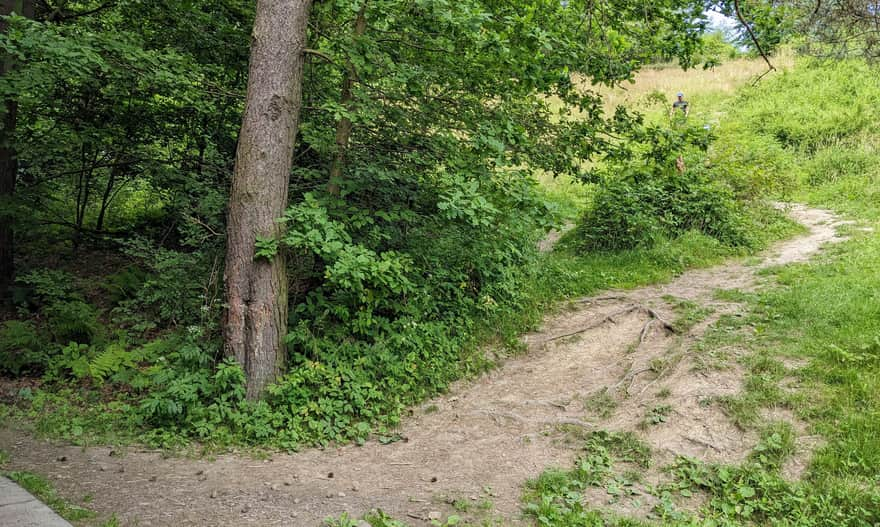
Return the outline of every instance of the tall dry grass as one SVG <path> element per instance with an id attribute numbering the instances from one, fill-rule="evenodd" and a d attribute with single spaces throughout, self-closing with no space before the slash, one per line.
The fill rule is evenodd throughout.
<path id="1" fill-rule="evenodd" d="M 588 81 L 580 80 L 581 87 L 599 92 L 603 96 L 605 111 L 610 116 L 619 105 L 644 113 L 651 119 L 659 121 L 664 120 L 677 92 L 684 92 L 687 100 L 691 103 L 691 115 L 693 120 L 716 123 L 721 119 L 720 102 L 728 98 L 736 89 L 751 82 L 767 71 L 767 64 L 761 59 L 742 58 L 728 61 L 710 70 L 697 69 L 683 70 L 676 65 L 662 65 L 645 68 L 635 78 L 634 82 L 614 89 L 589 85 Z M 589 199 L 589 189 L 571 176 L 564 175 L 560 176 L 539 171 L 535 173 L 536 179 L 552 198 L 573 218 Z M 783 50 L 772 59 L 774 66 L 780 71 L 791 69 L 795 63 L 794 54 Z M 550 98 L 550 105 L 558 109 L 562 104 L 556 98 Z"/>
<path id="2" fill-rule="evenodd" d="M 677 92 L 682 91 L 691 103 L 705 102 L 708 97 L 723 97 L 732 93 L 738 88 L 752 81 L 767 71 L 767 64 L 761 59 L 740 58 L 726 62 L 710 70 L 696 69 L 685 70 L 673 65 L 665 65 L 649 67 L 641 71 L 635 78 L 634 82 L 612 89 L 601 87 L 592 87 L 605 97 L 605 111 L 612 112 L 619 104 L 632 109 L 647 110 L 657 104 L 658 99 L 667 100 L 671 104 Z M 787 51 L 782 51 L 771 59 L 775 67 L 782 72 L 794 66 L 794 55 Z"/>

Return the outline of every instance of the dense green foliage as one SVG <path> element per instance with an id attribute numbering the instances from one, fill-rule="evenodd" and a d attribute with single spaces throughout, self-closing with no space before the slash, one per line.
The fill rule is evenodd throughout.
<path id="1" fill-rule="evenodd" d="M 719 2 L 713 2 L 723 14 L 738 21 L 735 32 L 736 44 L 748 49 L 754 54 L 758 54 L 758 44 L 765 53 L 772 53 L 782 45 L 799 36 L 802 18 L 814 8 L 809 3 L 795 2 L 781 2 L 777 0 L 740 0 L 736 2 L 729 0 L 723 0 Z M 741 16 L 751 29 L 751 34 L 739 21 L 737 15 L 737 7 Z"/>
<path id="2" fill-rule="evenodd" d="M 737 200 L 732 190 L 719 178 L 720 174 L 704 161 L 711 136 L 703 128 L 649 128 L 637 144 L 644 143 L 646 148 L 619 161 L 607 163 L 592 202 L 585 212 L 575 233 L 577 246 L 584 250 L 621 249 L 652 246 L 660 239 L 677 237 L 689 231 L 696 231 L 711 237 L 730 247 L 754 247 L 758 242 L 751 239 L 748 211 L 745 203 Z M 676 167 L 678 155 L 689 169 L 680 170 Z"/>
<path id="3" fill-rule="evenodd" d="M 713 68 L 729 60 L 739 58 L 742 54 L 740 51 L 733 43 L 729 42 L 725 34 L 719 31 L 714 32 L 703 35 L 701 51 L 695 60 L 695 64 L 703 64 L 704 68 L 709 69 Z"/>
<path id="4" fill-rule="evenodd" d="M 45 428 L 69 437 L 107 432 L 133 435 L 164 444 L 193 438 L 216 443 L 267 443 L 288 448 L 307 443 L 359 440 L 396 424 L 402 408 L 489 364 L 477 347 L 497 333 L 507 343 L 537 316 L 540 304 L 561 295 L 533 283 L 543 264 L 535 243 L 562 218 L 561 209 L 535 181 L 538 174 L 578 176 L 590 161 L 619 148 L 613 136 L 640 128 L 640 117 L 623 112 L 607 117 L 598 92 L 573 82 L 574 77 L 609 86 L 631 78 L 640 66 L 660 55 L 691 64 L 701 43 L 702 2 L 589 2 L 399 1 L 316 4 L 311 14 L 302 112 L 282 238 L 259 240 L 256 259 L 284 251 L 289 255 L 288 371 L 258 404 L 243 401 L 241 372 L 222 356 L 224 213 L 242 110 L 253 5 L 234 0 L 156 3 L 124 0 L 111 3 L 68 2 L 57 12 L 39 4 L 34 21 L 11 16 L 0 49 L 16 60 L 16 70 L 0 78 L 0 94 L 18 99 L 20 117 L 14 140 L 19 153 L 19 185 L 8 207 L 16 225 L 18 276 L 12 311 L 4 317 L 0 346 L 5 374 L 42 375 L 47 390 L 24 393 L 20 401 L 48 416 Z M 661 277 L 700 257 L 684 256 L 650 264 Z M 350 139 L 339 145 L 337 127 L 346 118 L 353 124 Z M 619 280 L 611 275 L 589 280 L 591 289 Z"/>

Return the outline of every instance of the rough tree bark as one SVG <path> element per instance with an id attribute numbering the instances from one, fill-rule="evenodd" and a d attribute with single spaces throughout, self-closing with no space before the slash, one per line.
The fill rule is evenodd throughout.
<path id="1" fill-rule="evenodd" d="M 342 176 L 353 124 L 348 117 L 342 116 L 337 124 L 335 141 L 336 147 L 336 152 L 330 168 L 328 190 L 330 194 L 339 195 L 340 191 L 340 183 Z M 348 110 L 352 109 L 353 96 L 352 87 L 357 78 L 357 73 L 351 61 L 346 60 L 346 72 L 342 83 L 340 103 Z M 366 29 L 366 17 L 367 1 L 365 0 L 357 14 L 353 30 L 355 38 L 363 35 Z"/>
<path id="2" fill-rule="evenodd" d="M 16 151 L 12 143 L 17 125 L 17 101 L 12 98 L 3 102 L 2 107 L 2 130 L 0 130 L 0 201 L 9 202 L 14 197 L 18 166 Z M 6 214 L 0 214 L 0 302 L 5 302 L 8 298 L 8 290 L 14 280 L 14 234 L 12 218 Z M 0 0 L 0 15 L 8 15 L 14 12 L 20 15 L 32 18 L 34 14 L 33 0 Z M 10 57 L 2 57 L 0 65 L 0 76 L 6 75 L 15 65 Z M 0 31 L 6 32 L 6 24 L 0 21 Z"/>
<path id="3" fill-rule="evenodd" d="M 284 339 L 288 312 L 287 283 L 283 254 L 270 259 L 254 259 L 256 237 L 278 237 L 281 228 L 275 220 L 282 216 L 286 205 L 293 150 L 301 105 L 303 65 L 307 23 L 312 0 L 258 0 L 252 39 L 246 104 L 239 138 L 228 210 L 225 278 L 227 291 L 227 310 L 224 330 L 226 353 L 235 358 L 245 371 L 248 400 L 260 398 L 267 386 L 277 378 L 285 363 Z"/>

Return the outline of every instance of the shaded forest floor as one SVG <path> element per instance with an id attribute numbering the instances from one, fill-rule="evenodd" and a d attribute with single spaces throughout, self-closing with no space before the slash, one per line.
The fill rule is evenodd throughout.
<path id="1" fill-rule="evenodd" d="M 376 507 L 415 526 L 456 513 L 475 523 L 509 525 L 527 524 L 520 511 L 524 482 L 552 466 L 569 467 L 580 451 L 586 431 L 630 432 L 649 446 L 657 468 L 683 455 L 710 462 L 737 463 L 743 461 L 759 440 L 755 427 L 740 427 L 724 401 L 742 391 L 748 326 L 729 329 L 727 322 L 743 315 L 737 296 L 764 288 L 774 279 L 762 271 L 777 265 L 806 261 L 827 243 L 841 241 L 836 229 L 841 223 L 830 212 L 793 205 L 789 214 L 809 230 L 806 234 L 781 243 L 756 258 L 737 260 L 710 269 L 689 271 L 666 284 L 575 300 L 544 322 L 541 331 L 523 337 L 529 351 L 478 379 L 459 383 L 446 394 L 411 410 L 397 434 L 386 441 L 259 458 L 249 455 L 225 454 L 213 459 L 193 459 L 133 448 L 78 448 L 35 439 L 28 430 L 12 422 L 0 432 L 0 448 L 10 456 L 5 469 L 31 471 L 46 476 L 69 501 L 78 502 L 88 495 L 90 508 L 105 516 L 117 514 L 120 524 L 144 526 L 320 525 L 325 518 L 347 513 L 357 517 Z M 640 499 L 612 500 L 600 488 L 585 497 L 592 507 L 644 518 L 656 503 L 649 489 L 664 477 L 658 468 L 645 469 L 633 489 Z M 818 441 L 788 409 L 764 409 L 764 420 L 789 422 L 796 433 L 796 451 L 783 468 L 784 476 L 798 479 Z M 793 361 L 785 366 L 793 371 L 804 365 Z"/>

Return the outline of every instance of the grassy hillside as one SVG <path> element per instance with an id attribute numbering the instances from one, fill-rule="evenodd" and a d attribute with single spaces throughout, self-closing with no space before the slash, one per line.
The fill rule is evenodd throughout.
<path id="1" fill-rule="evenodd" d="M 794 199 L 838 211 L 851 218 L 850 240 L 830 249 L 814 262 L 773 269 L 779 286 L 756 294 L 724 293 L 747 303 L 749 316 L 728 322 L 715 334 L 707 352 L 734 342 L 741 344 L 743 331 L 752 354 L 743 361 L 748 371 L 742 395 L 724 400 L 728 415 L 743 428 L 763 430 L 761 440 L 748 462 L 737 466 L 712 465 L 686 458 L 669 467 L 670 483 L 662 493 L 662 503 L 649 514 L 654 520 L 616 519 L 566 499 L 560 492 L 592 485 L 593 474 L 580 468 L 568 473 L 550 472 L 531 485 L 530 503 L 538 525 L 559 527 L 613 525 L 701 525 L 867 526 L 880 522 L 880 398 L 880 239 L 875 232 L 880 226 L 880 132 L 880 85 L 865 81 L 877 73 L 860 62 L 824 64 L 802 60 L 792 69 L 768 79 L 756 87 L 742 87 L 723 104 L 711 106 L 720 137 L 709 154 L 714 163 L 755 168 L 742 183 L 742 191 L 764 192 L 773 197 Z M 818 446 L 801 481 L 789 481 L 780 472 L 781 463 L 794 452 L 794 436 L 791 427 L 769 424 L 761 417 L 767 408 L 786 409 L 806 423 Z M 588 444 L 584 460 L 601 453 L 596 446 Z M 792 370 L 795 378 L 787 390 L 779 387 Z M 693 495 L 703 496 L 702 505 L 693 506 Z M 695 100 L 706 100 L 710 93 L 696 93 Z"/>
<path id="2" fill-rule="evenodd" d="M 725 99 L 717 96 L 718 90 L 694 91 L 694 101 L 711 101 L 700 111 L 717 119 L 718 139 L 709 152 L 710 163 L 727 167 L 726 174 L 742 194 L 759 193 L 774 199 L 792 199 L 835 210 L 853 222 L 845 232 L 851 239 L 828 249 L 811 262 L 769 269 L 778 285 L 755 293 L 725 291 L 718 294 L 745 304 L 747 315 L 724 320 L 700 349 L 709 354 L 735 343 L 750 350 L 741 360 L 746 373 L 741 394 L 720 401 L 729 417 L 743 430 L 756 430 L 761 439 L 747 461 L 739 465 L 719 465 L 682 457 L 666 468 L 667 482 L 652 490 L 660 504 L 638 518 L 626 518 L 604 511 L 601 503 L 584 501 L 583 493 L 592 486 L 607 490 L 610 504 L 621 498 L 621 482 L 636 475 L 610 473 L 617 454 L 637 448 L 643 459 L 644 449 L 636 438 L 609 432 L 591 433 L 573 470 L 551 469 L 525 486 L 524 509 L 535 525 L 544 527 L 731 526 L 861 527 L 880 523 L 880 320 L 880 131 L 880 85 L 865 81 L 877 72 L 859 62 L 828 64 L 799 60 L 796 66 L 753 87 L 745 86 L 748 74 L 738 78 L 739 87 Z M 651 253 L 636 251 L 586 257 L 558 253 L 550 260 L 570 273 L 588 260 L 590 268 L 614 273 L 637 268 L 639 279 L 652 274 L 649 254 L 670 256 L 683 240 L 675 240 Z M 815 448 L 800 480 L 784 475 L 780 467 L 795 453 L 796 434 L 791 423 L 766 419 L 767 411 L 789 412 L 806 426 L 805 436 Z M 653 84 L 681 85 L 689 74 L 668 70 L 646 74 Z M 367 518 L 374 527 L 404 525 L 378 513 Z M 681 253 L 686 257 L 702 254 L 699 241 Z M 355 525 L 344 517 L 331 525 Z M 479 525 L 498 525 L 492 518 Z M 463 524 L 456 517 L 446 525 Z"/>

